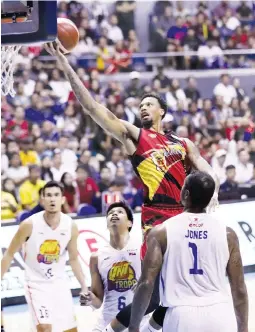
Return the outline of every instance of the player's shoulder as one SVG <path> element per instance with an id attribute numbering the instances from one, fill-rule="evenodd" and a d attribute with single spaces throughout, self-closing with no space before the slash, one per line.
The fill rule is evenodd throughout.
<path id="1" fill-rule="evenodd" d="M 227 238 L 229 242 L 234 243 L 238 242 L 238 237 L 236 233 L 232 228 L 227 226 L 226 229 L 227 234 Z"/>
<path id="2" fill-rule="evenodd" d="M 72 223 L 74 223 L 73 219 L 68 215 L 62 212 L 60 212 L 60 215 L 61 219 L 68 221 Z"/>
<path id="3" fill-rule="evenodd" d="M 22 222 L 19 227 L 19 232 L 26 235 L 26 236 L 30 236 L 32 234 L 33 226 L 33 221 L 32 217 L 31 217 L 27 219 Z"/>

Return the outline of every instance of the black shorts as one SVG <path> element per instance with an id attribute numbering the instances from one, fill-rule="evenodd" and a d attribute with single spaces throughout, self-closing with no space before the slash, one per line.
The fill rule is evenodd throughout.
<path id="1" fill-rule="evenodd" d="M 145 314 L 146 315 L 154 311 L 153 316 L 154 321 L 158 324 L 158 325 L 163 326 L 164 319 L 166 312 L 167 308 L 160 306 L 159 305 L 160 301 L 159 290 L 159 284 L 160 276 L 159 274 L 155 282 L 152 297 L 151 295 L 151 300 Z M 117 320 L 124 326 L 128 328 L 130 322 L 131 314 L 132 303 L 131 303 L 122 310 L 116 315 Z"/>

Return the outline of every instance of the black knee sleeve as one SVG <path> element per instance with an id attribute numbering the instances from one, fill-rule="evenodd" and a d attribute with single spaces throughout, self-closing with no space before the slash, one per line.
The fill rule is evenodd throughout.
<path id="1" fill-rule="evenodd" d="M 130 322 L 131 314 L 131 307 L 132 303 L 128 305 L 123 309 L 116 315 L 116 318 L 121 324 L 127 328 L 128 328 Z"/>
<path id="2" fill-rule="evenodd" d="M 166 307 L 159 306 L 154 312 L 152 316 L 154 321 L 159 325 L 162 327 L 163 325 L 164 320 L 166 312 L 168 308 Z"/>

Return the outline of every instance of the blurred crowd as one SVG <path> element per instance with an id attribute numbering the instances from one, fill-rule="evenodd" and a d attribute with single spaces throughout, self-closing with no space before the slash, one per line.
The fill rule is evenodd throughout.
<path id="1" fill-rule="evenodd" d="M 55 61 L 41 62 L 36 55 L 36 48 L 22 47 L 15 73 L 15 96 L 2 97 L 1 110 L 2 143 L 1 148 L 1 167 L 2 183 L 1 216 L 2 220 L 19 217 L 22 211 L 33 213 L 41 210 L 40 197 L 41 189 L 48 180 L 62 181 L 65 190 L 66 202 L 62 210 L 67 213 L 90 214 L 102 212 L 112 200 L 126 199 L 134 211 L 140 211 L 142 203 L 142 194 L 141 183 L 134 173 L 129 158 L 118 142 L 103 131 L 83 112 L 61 70 Z M 254 197 L 255 179 L 255 86 L 253 96 L 248 96 L 242 87 L 238 78 L 224 74 L 219 77 L 219 81 L 212 91 L 211 98 L 205 98 L 198 83 L 194 77 L 189 77 L 182 85 L 178 79 L 168 77 L 165 73 L 163 66 L 159 66 L 156 74 L 151 81 L 144 81 L 139 72 L 133 71 L 127 73 L 129 79 L 127 84 L 112 80 L 108 83 L 100 83 L 100 70 L 95 69 L 88 71 L 81 67 L 74 66 L 76 73 L 95 99 L 107 107 L 119 118 L 131 122 L 140 128 L 139 103 L 143 94 L 153 91 L 161 95 L 168 103 L 168 112 L 163 121 L 164 131 L 172 130 L 182 137 L 187 137 L 194 141 L 203 156 L 213 167 L 220 179 L 221 184 L 220 199 L 238 199 L 246 197 Z M 60 3 L 59 14 L 64 16 L 66 4 Z M 122 35 L 127 37 L 131 29 L 127 23 Z M 81 10 L 76 12 L 77 17 L 82 14 Z M 98 8 L 98 16 L 103 14 Z M 130 27 L 134 23 L 130 18 Z M 132 1 L 129 6 L 136 6 Z M 179 4 L 176 9 L 180 10 Z"/>
<path id="2" fill-rule="evenodd" d="M 255 24 L 252 3 L 245 1 L 239 1 L 235 2 L 235 6 L 228 1 L 213 1 L 213 8 L 208 9 L 208 1 L 194 1 L 194 6 L 191 10 L 185 1 L 178 1 L 174 2 L 166 1 L 156 1 L 153 12 L 150 18 L 150 40 L 151 42 L 150 51 L 155 52 L 172 52 L 193 51 L 197 51 L 197 56 L 173 57 L 166 60 L 165 64 L 177 69 L 193 69 L 216 68 L 233 68 L 240 67 L 245 68 L 254 67 L 254 54 L 246 56 L 242 55 L 224 55 L 222 50 L 247 49 L 253 49 L 255 46 Z"/>
<path id="3" fill-rule="evenodd" d="M 255 23 L 252 5 L 252 1 L 236 1 L 234 5 L 228 1 L 213 1 L 209 10 L 207 1 L 192 1 L 192 8 L 189 1 L 150 1 L 152 10 L 148 20 L 141 19 L 141 25 L 148 24 L 148 35 L 139 38 L 149 39 L 144 43 L 149 45 L 146 51 L 153 52 L 180 52 L 195 51 L 197 55 L 166 57 L 162 59 L 165 67 L 183 70 L 183 69 L 246 68 L 255 68 L 255 54 L 224 55 L 223 51 L 250 49 L 255 48 Z M 138 37 L 138 28 L 135 17 L 137 6 L 142 4 L 135 1 L 116 1 L 110 5 L 99 1 L 82 2 L 72 1 L 59 1 L 58 16 L 71 19 L 78 26 L 80 37 L 79 43 L 72 53 L 78 65 L 90 70 L 96 69 L 100 72 L 111 74 L 118 72 L 128 72 L 134 70 L 150 70 L 151 65 L 146 61 L 146 57 L 131 57 L 141 51 L 141 43 Z M 22 51 L 32 57 L 36 55 L 47 55 L 47 52 L 40 47 L 31 47 Z"/>

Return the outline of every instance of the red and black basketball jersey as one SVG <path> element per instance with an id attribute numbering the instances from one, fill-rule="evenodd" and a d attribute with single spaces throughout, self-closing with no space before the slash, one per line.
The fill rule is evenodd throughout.
<path id="1" fill-rule="evenodd" d="M 187 147 L 185 141 L 172 134 L 171 132 L 164 134 L 159 133 L 149 129 L 141 129 L 140 136 L 137 145 L 137 150 L 131 158 L 132 163 L 135 171 L 143 183 L 144 189 L 144 204 L 147 205 L 160 208 L 160 207 L 169 209 L 181 207 L 180 196 L 181 189 L 188 172 L 186 160 L 187 154 Z"/>

